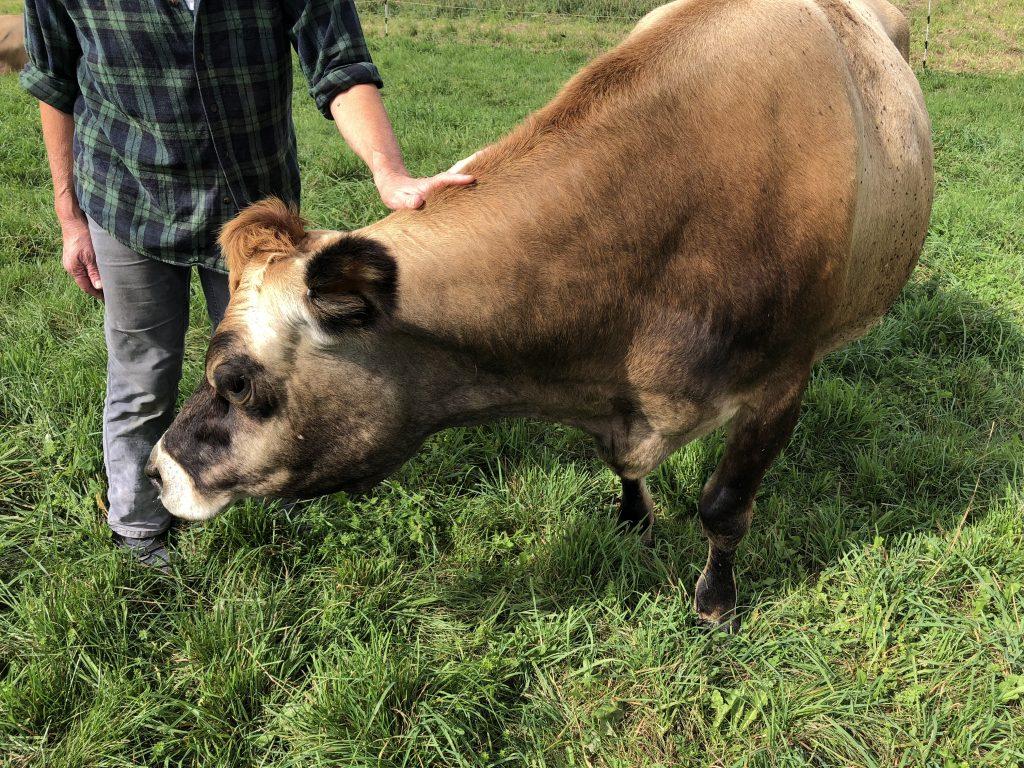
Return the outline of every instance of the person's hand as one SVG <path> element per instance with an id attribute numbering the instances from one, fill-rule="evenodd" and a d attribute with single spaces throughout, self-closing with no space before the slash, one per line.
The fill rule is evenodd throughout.
<path id="1" fill-rule="evenodd" d="M 102 301 L 103 297 L 102 285 L 87 221 L 83 218 L 62 222 L 62 263 L 64 268 L 84 292 Z"/>
<path id="2" fill-rule="evenodd" d="M 393 210 L 408 209 L 416 209 L 422 206 L 427 195 L 436 190 L 451 186 L 465 186 L 475 182 L 474 176 L 448 171 L 426 178 L 415 178 L 410 176 L 403 170 L 398 171 L 386 171 L 375 175 L 374 180 L 382 200 L 387 207 Z"/>
<path id="3" fill-rule="evenodd" d="M 451 174 L 461 174 L 465 168 L 477 158 L 481 151 L 478 151 L 464 158 L 453 165 L 447 172 Z"/>

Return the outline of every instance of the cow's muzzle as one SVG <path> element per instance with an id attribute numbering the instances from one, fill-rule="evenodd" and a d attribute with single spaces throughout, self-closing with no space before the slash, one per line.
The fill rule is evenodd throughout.
<path id="1" fill-rule="evenodd" d="M 229 505 L 232 499 L 228 494 L 207 495 L 199 491 L 194 480 L 182 466 L 163 447 L 163 439 L 154 448 L 145 469 L 145 473 L 159 493 L 162 504 L 173 516 L 190 521 L 201 521 L 211 519 Z"/>

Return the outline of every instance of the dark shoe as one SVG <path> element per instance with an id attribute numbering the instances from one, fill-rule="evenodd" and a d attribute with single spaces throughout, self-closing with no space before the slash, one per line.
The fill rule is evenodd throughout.
<path id="1" fill-rule="evenodd" d="M 156 569 L 163 573 L 170 573 L 170 558 L 167 548 L 167 534 L 163 533 L 152 537 L 130 537 L 119 534 L 113 532 L 112 536 L 115 546 L 131 554 L 142 565 Z"/>

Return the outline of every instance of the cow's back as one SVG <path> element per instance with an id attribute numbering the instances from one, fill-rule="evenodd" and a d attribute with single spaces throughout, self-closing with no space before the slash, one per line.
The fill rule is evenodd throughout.
<path id="1" fill-rule="evenodd" d="M 923 154 L 928 124 L 912 74 L 886 33 L 858 7 L 846 5 L 849 28 L 837 32 L 836 7 L 811 0 L 680 0 L 654 12 L 618 47 L 588 65 L 550 102 L 499 143 L 483 151 L 469 168 L 479 182 L 470 190 L 447 190 L 430 196 L 424 214 L 398 213 L 366 232 L 430 230 L 430 246 L 445 251 L 450 269 L 416 276 L 417 293 L 402 297 L 409 323 L 443 306 L 444 325 L 478 356 L 496 364 L 549 369 L 552 348 L 570 377 L 597 365 L 614 369 L 637 389 L 672 390 L 703 401 L 735 391 L 773 367 L 822 353 L 840 336 L 854 334 L 882 314 L 916 260 L 917 248 L 892 249 L 903 222 L 912 216 L 907 201 L 917 196 L 916 220 L 927 217 L 924 159 L 890 151 L 896 133 Z M 870 72 L 878 72 L 879 93 L 871 93 Z M 910 245 L 924 229 L 907 228 Z"/>
<path id="2" fill-rule="evenodd" d="M 907 18 L 897 7 L 885 0 L 860 0 L 863 4 L 872 14 L 901 54 L 903 58 L 909 62 L 910 54 L 910 28 Z"/>
<path id="3" fill-rule="evenodd" d="M 708 291 L 725 298 L 711 312 L 730 316 L 729 333 L 747 321 L 751 330 L 738 336 L 783 348 L 810 341 L 818 356 L 866 331 L 887 311 L 917 262 L 927 229 L 932 195 L 932 152 L 929 121 L 920 87 L 904 56 L 905 26 L 898 11 L 883 0 L 679 0 L 653 12 L 625 44 L 645 45 L 645 37 L 690 36 L 684 50 L 701 52 L 701 58 L 669 57 L 651 68 L 675 73 L 687 98 L 678 109 L 708 116 L 705 120 L 684 119 L 693 159 L 686 183 L 700 189 L 701 205 L 689 201 L 686 225 L 692 235 L 668 271 L 669 287 L 692 281 L 694 270 L 711 281 Z M 692 84 L 704 78 L 700 91 Z M 751 358 L 740 348 L 737 356 Z"/>

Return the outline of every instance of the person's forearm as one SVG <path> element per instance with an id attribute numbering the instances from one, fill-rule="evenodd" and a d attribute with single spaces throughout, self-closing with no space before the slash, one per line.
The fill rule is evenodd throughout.
<path id="1" fill-rule="evenodd" d="M 426 178 L 412 178 L 406 169 L 396 137 L 376 86 L 360 84 L 337 95 L 331 100 L 331 113 L 343 138 L 370 169 L 382 201 L 390 210 L 415 209 L 423 206 L 431 193 L 444 187 L 463 186 L 473 183 L 474 179 L 471 175 L 452 172 L 442 173 Z"/>
<path id="2" fill-rule="evenodd" d="M 73 157 L 72 150 L 74 127 L 73 117 L 41 101 L 40 108 L 43 137 L 48 157 L 54 192 L 54 206 L 57 217 L 62 227 L 83 222 L 85 217 L 79 206 L 74 189 Z"/>
<path id="3" fill-rule="evenodd" d="M 331 113 L 340 132 L 347 143 L 368 166 L 375 179 L 382 175 L 393 174 L 408 175 L 399 146 L 377 87 L 369 84 L 360 84 L 336 95 L 331 103 Z"/>
<path id="4" fill-rule="evenodd" d="M 62 240 L 62 264 L 81 289 L 90 295 L 103 300 L 102 281 L 99 272 L 86 218 L 80 207 L 74 190 L 73 145 L 74 124 L 72 116 L 60 111 L 46 103 L 40 102 L 42 130 L 53 182 L 55 211 L 61 228 Z"/>

